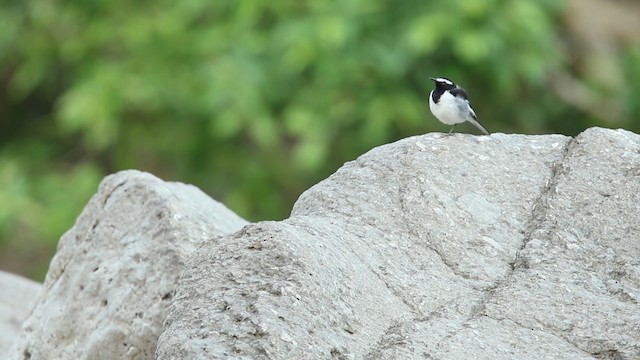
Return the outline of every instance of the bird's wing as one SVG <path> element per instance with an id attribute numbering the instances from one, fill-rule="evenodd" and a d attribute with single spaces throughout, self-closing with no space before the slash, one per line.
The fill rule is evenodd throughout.
<path id="1" fill-rule="evenodd" d="M 463 99 L 465 101 L 460 103 L 460 110 L 463 114 L 464 113 L 468 111 L 473 118 L 473 119 L 477 119 L 477 117 L 469 102 L 468 97 L 464 89 L 460 87 L 457 87 L 449 91 L 455 97 Z M 467 105 L 463 107 L 462 104 Z"/>
<path id="2" fill-rule="evenodd" d="M 469 111 L 473 118 L 477 120 L 477 116 L 475 112 L 471 106 L 468 100 L 466 100 L 466 102 L 468 106 L 468 111 Z"/>
<path id="3" fill-rule="evenodd" d="M 464 89 L 460 87 L 456 87 L 452 89 L 451 88 L 450 92 L 453 96 L 461 98 L 468 101 L 468 97 Z"/>
<path id="4" fill-rule="evenodd" d="M 469 102 L 468 97 L 464 89 L 460 87 L 457 87 L 449 91 L 451 94 L 459 98 L 464 99 L 464 102 L 460 102 L 459 106 L 461 107 L 460 110 L 463 114 L 467 110 L 473 119 L 468 119 L 469 123 L 470 122 L 484 133 L 484 134 L 489 135 L 489 131 L 482 125 L 477 121 L 477 116 L 474 111 Z"/>

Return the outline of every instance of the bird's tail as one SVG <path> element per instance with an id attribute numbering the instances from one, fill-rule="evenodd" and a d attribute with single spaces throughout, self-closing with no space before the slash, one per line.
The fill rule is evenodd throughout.
<path id="1" fill-rule="evenodd" d="M 480 130 L 486 135 L 490 135 L 490 132 L 481 124 L 476 120 L 474 119 L 467 120 Z"/>

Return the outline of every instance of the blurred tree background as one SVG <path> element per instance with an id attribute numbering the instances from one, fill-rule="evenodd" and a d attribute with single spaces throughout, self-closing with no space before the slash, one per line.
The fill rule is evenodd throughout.
<path id="1" fill-rule="evenodd" d="M 587 0 L 433 0 L 265 1 L 195 0 L 173 1 L 71 0 L 5 0 L 0 3 L 0 268 L 41 280 L 61 234 L 70 228 L 104 176 L 128 167 L 148 171 L 164 179 L 194 184 L 250 221 L 285 218 L 300 193 L 372 147 L 413 135 L 450 129 L 435 120 L 428 111 L 427 96 L 433 85 L 428 76 L 447 76 L 466 88 L 483 124 L 492 132 L 536 134 L 555 133 L 574 135 L 591 126 L 622 127 L 639 133 L 640 93 L 640 8 L 635 1 Z M 456 131 L 475 132 L 472 126 L 459 126 Z"/>

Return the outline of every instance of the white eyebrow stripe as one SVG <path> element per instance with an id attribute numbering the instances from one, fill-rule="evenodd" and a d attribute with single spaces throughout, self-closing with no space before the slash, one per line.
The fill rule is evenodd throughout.
<path id="1" fill-rule="evenodd" d="M 454 83 L 449 80 L 444 78 L 436 78 L 436 81 L 439 82 L 445 83 L 449 85 L 454 85 L 452 84 Z"/>

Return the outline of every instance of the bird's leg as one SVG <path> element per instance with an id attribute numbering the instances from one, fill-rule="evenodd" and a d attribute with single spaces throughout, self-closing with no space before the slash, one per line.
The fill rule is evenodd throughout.
<path id="1" fill-rule="evenodd" d="M 448 133 L 448 135 L 451 135 L 452 132 L 455 127 L 456 124 L 454 124 L 451 129 Z"/>

